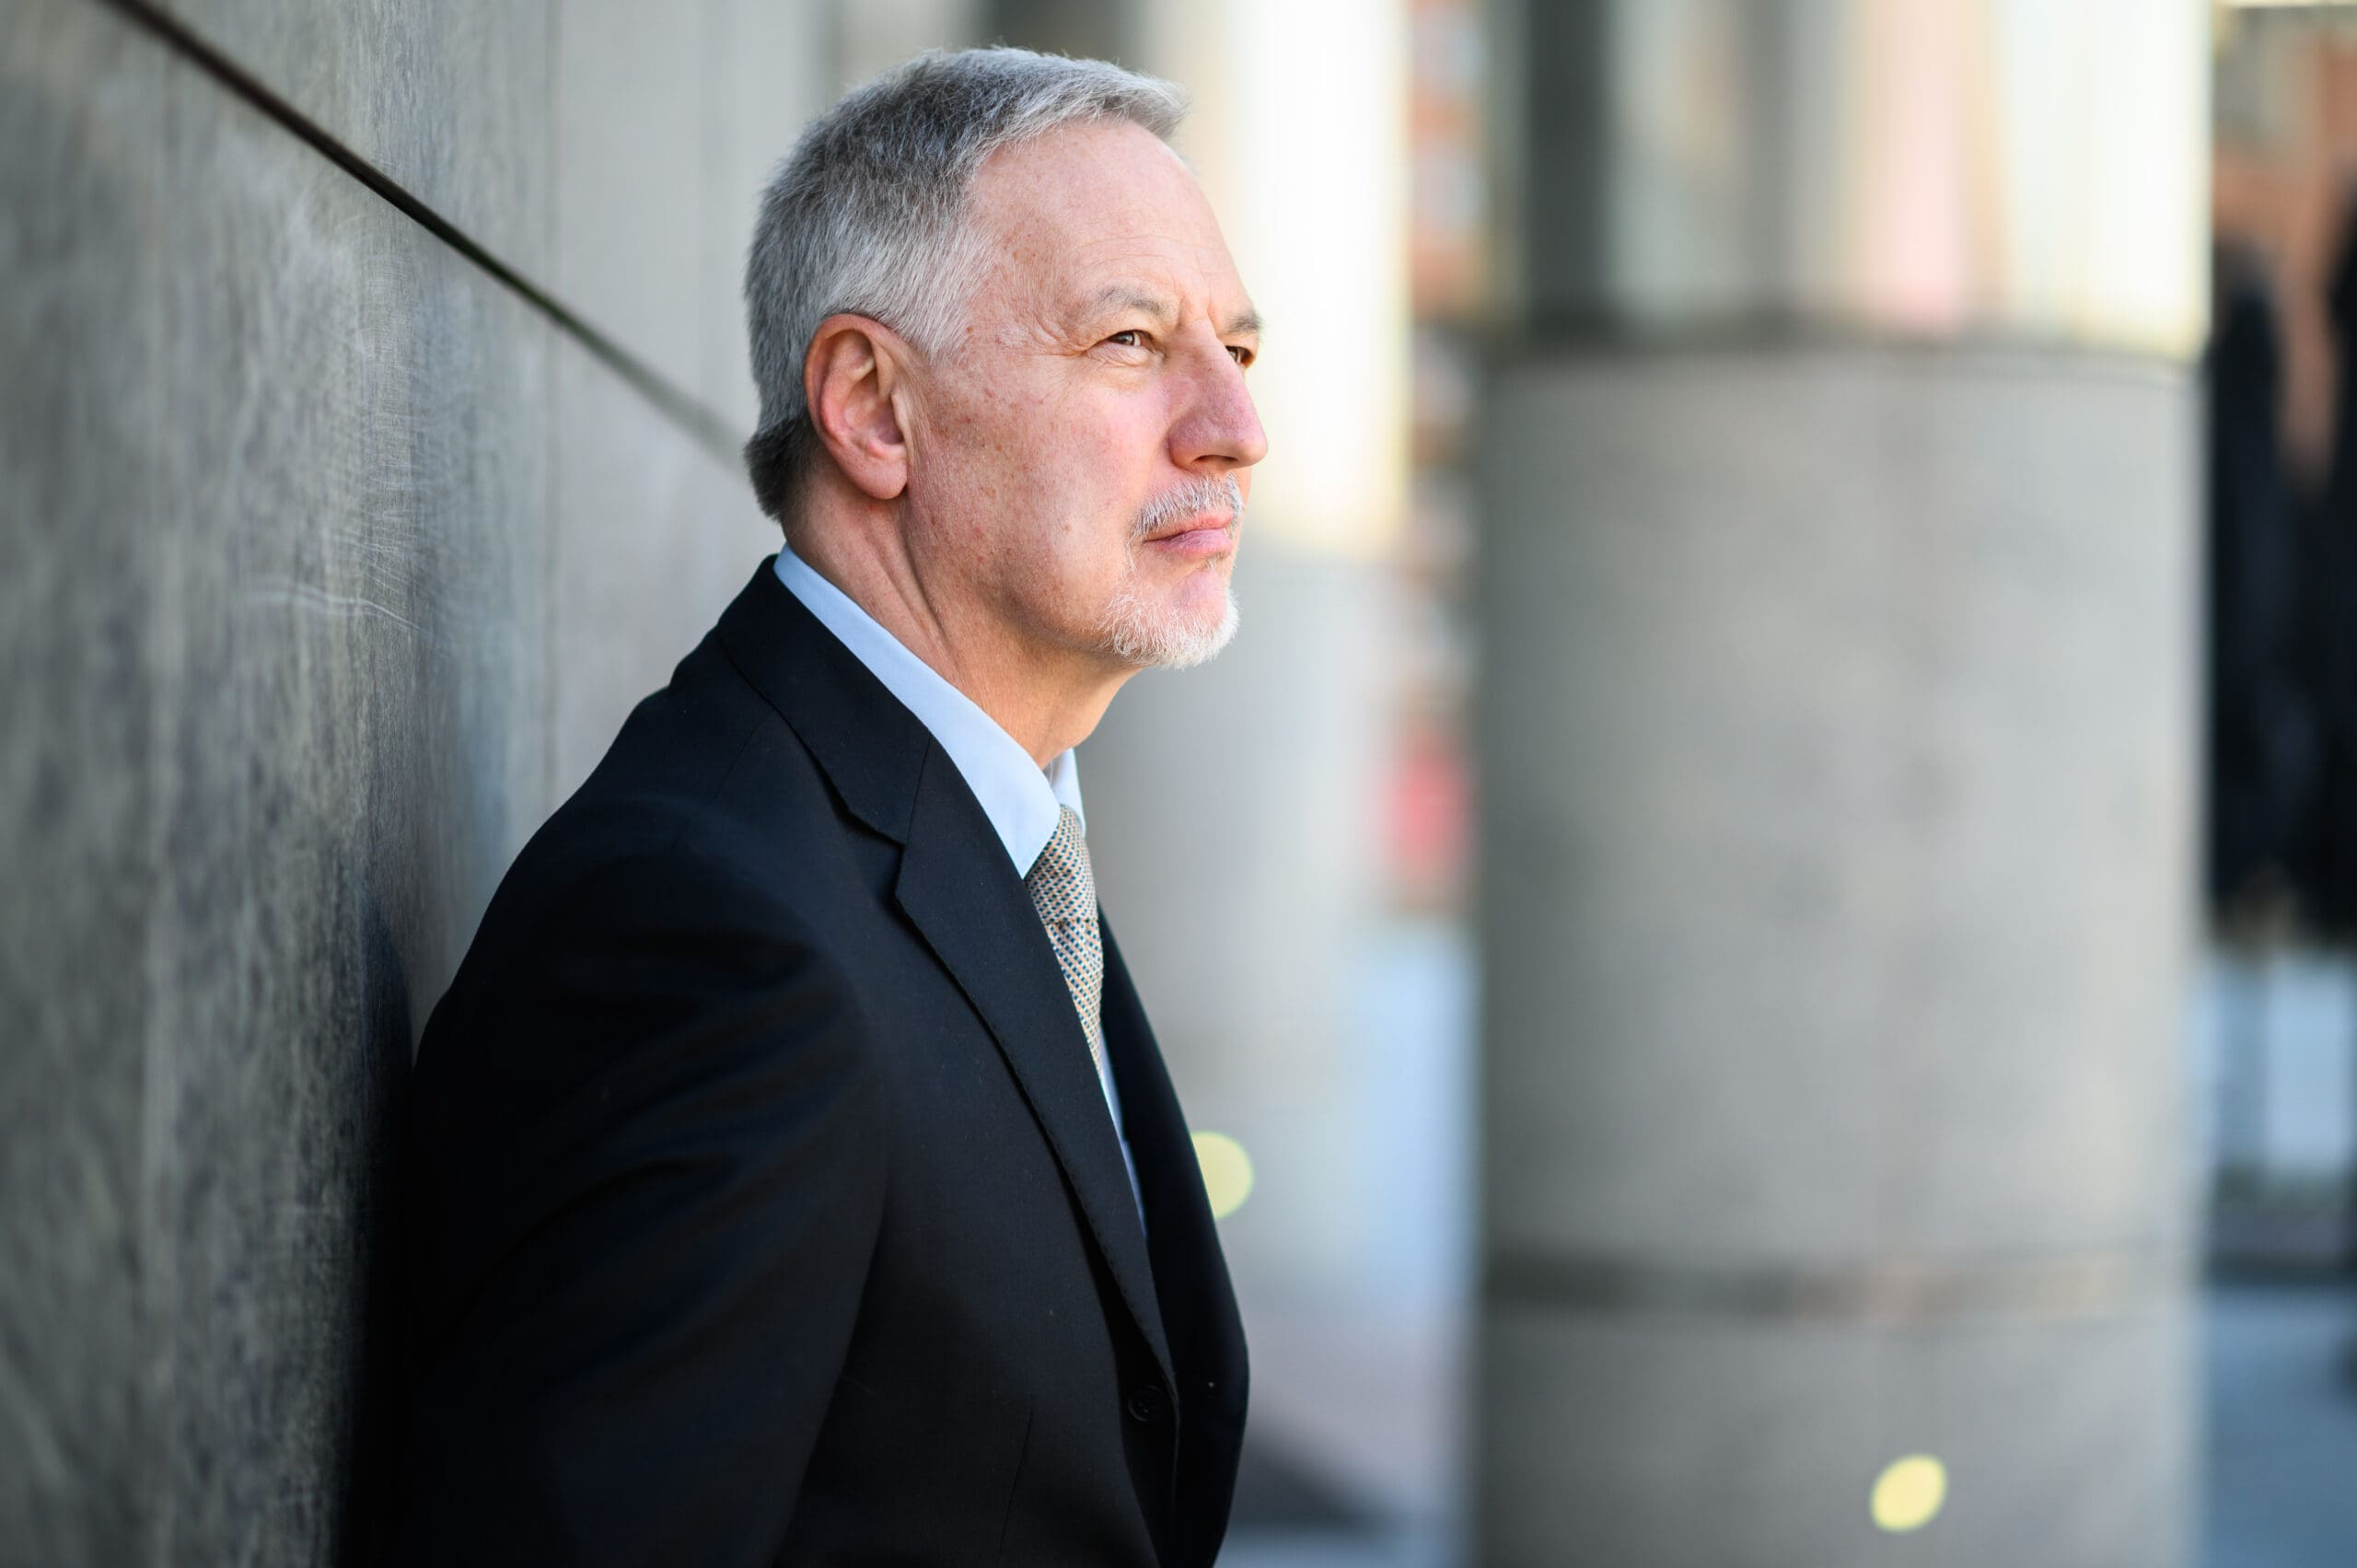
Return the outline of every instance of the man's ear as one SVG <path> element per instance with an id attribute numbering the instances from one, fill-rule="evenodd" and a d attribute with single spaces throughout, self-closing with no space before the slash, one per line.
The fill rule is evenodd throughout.
<path id="1" fill-rule="evenodd" d="M 871 318 L 842 312 L 824 319 L 814 333 L 805 362 L 805 393 L 819 442 L 851 482 L 875 501 L 889 501 L 902 493 L 909 480 L 909 443 L 901 410 L 911 351 L 897 334 Z"/>

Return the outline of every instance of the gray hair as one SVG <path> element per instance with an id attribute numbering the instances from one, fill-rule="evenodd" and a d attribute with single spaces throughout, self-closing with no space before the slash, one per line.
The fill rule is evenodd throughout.
<path id="1" fill-rule="evenodd" d="M 848 312 L 872 317 L 931 354 L 953 343 L 986 255 L 962 220 L 973 180 L 990 154 L 1077 121 L 1126 121 L 1167 142 L 1186 111 L 1185 97 L 1175 86 L 1101 61 L 1067 59 L 1007 47 L 923 54 L 851 92 L 810 125 L 764 192 L 744 278 L 752 373 L 761 399 L 760 426 L 744 452 L 759 504 L 783 524 L 799 479 L 817 457 L 817 434 L 804 393 L 804 363 L 818 326 L 830 315 Z"/>

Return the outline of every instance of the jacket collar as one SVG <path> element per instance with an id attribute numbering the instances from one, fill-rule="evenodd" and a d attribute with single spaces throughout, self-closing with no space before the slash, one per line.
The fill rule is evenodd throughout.
<path id="1" fill-rule="evenodd" d="M 787 590 L 923 725 L 976 795 L 1019 873 L 1028 872 L 1056 830 L 1063 807 L 1085 817 L 1074 754 L 1067 749 L 1043 768 L 1001 725 L 942 674 L 934 669 L 842 590 L 788 550 L 776 556 L 776 575 Z"/>
<path id="2" fill-rule="evenodd" d="M 718 636 L 731 663 L 801 738 L 852 816 L 904 848 L 894 893 L 900 905 L 983 1020 L 1028 1101 L 1076 1198 L 1094 1241 L 1168 1384 L 1175 1382 L 1145 1240 L 1105 1098 L 1047 934 L 995 831 L 954 764 L 921 724 L 781 583 L 766 561 L 719 622 Z"/>
<path id="3" fill-rule="evenodd" d="M 717 635 L 732 665 L 797 734 L 853 817 L 895 842 L 905 844 L 925 756 L 935 746 L 923 726 L 778 581 L 773 556 L 766 559 L 718 622 Z"/>

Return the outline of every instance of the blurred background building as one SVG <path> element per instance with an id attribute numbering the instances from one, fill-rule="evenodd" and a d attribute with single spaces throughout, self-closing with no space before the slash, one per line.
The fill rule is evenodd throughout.
<path id="1" fill-rule="evenodd" d="M 1271 440 L 1238 574 L 1245 633 L 1213 666 L 1135 681 L 1083 752 L 1099 883 L 1191 1114 L 1254 1346 L 1254 1414 L 1231 1563 L 2284 1567 L 2357 1560 L 2357 421 L 2343 368 L 2357 324 L 2357 7 L 2170 0 L 579 0 L 343 8 L 284 0 L 24 0 L 0 44 L 0 1562 L 349 1562 L 379 1525 L 386 1146 L 410 1048 L 508 859 L 771 546 L 734 455 L 753 414 L 736 286 L 756 192 L 803 122 L 843 87 L 923 48 L 998 41 L 1113 58 L 1184 82 L 1198 106 L 1182 136 L 1271 329 L 1254 386 Z"/>

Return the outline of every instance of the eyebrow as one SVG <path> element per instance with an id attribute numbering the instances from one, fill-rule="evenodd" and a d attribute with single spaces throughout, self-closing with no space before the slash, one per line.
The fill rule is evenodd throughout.
<path id="1" fill-rule="evenodd" d="M 1115 285 L 1100 291 L 1088 302 L 1087 312 L 1092 317 L 1123 309 L 1135 310 L 1166 324 L 1175 322 L 1178 312 L 1174 303 L 1167 297 L 1144 292 L 1131 286 Z M 1257 310 L 1248 307 L 1227 319 L 1221 329 L 1222 336 L 1262 335 L 1263 320 Z"/>

